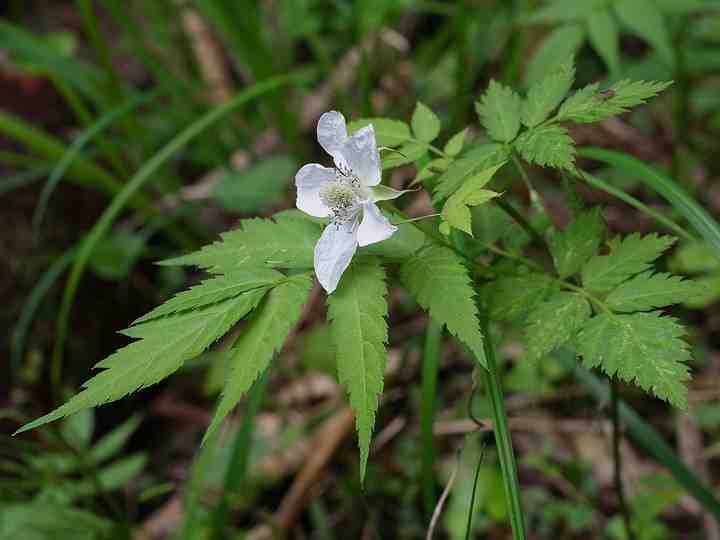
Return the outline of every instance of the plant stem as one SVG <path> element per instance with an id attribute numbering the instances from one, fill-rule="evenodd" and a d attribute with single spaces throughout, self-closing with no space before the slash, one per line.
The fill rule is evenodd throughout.
<path id="1" fill-rule="evenodd" d="M 611 400 L 612 443 L 613 449 L 614 481 L 619 507 L 625 527 L 628 540 L 635 540 L 635 536 L 631 524 L 631 518 L 629 509 L 626 503 L 622 478 L 622 461 L 620 449 L 620 444 L 622 435 L 620 430 L 619 409 L 619 392 L 617 378 L 613 376 L 610 378 Z"/>
<path id="2" fill-rule="evenodd" d="M 532 207 L 544 215 L 545 211 L 539 195 L 533 186 L 528 174 L 518 157 L 513 152 L 512 158 L 513 163 L 520 175 L 522 180 L 528 191 Z"/>
<path id="3" fill-rule="evenodd" d="M 483 460 L 485 448 L 484 444 L 483 444 L 475 470 L 468 514 L 468 518 L 466 527 L 465 540 L 470 540 L 472 531 L 472 525 L 475 508 L 476 493 L 479 476 Z M 470 399 L 472 402 L 472 394 Z"/>
<path id="4" fill-rule="evenodd" d="M 489 395 L 493 414 L 493 427 L 503 479 L 511 526 L 513 540 L 526 540 L 526 533 L 520 497 L 520 492 L 515 459 L 505 408 L 499 373 L 496 366 L 495 351 L 486 323 L 484 333 L 484 343 L 487 365 L 487 369 L 480 369 L 484 384 Z"/>
<path id="5" fill-rule="evenodd" d="M 408 219 L 393 223 L 393 225 L 398 225 L 408 223 L 415 222 L 435 217 L 438 217 L 442 215 L 441 213 L 435 213 L 431 214 Z"/>
<path id="6" fill-rule="evenodd" d="M 434 464 L 435 460 L 435 454 L 433 434 L 433 428 L 436 406 L 436 399 L 437 378 L 440 356 L 440 345 L 444 326 L 430 318 L 426 331 L 423 358 L 421 396 L 421 446 L 422 450 L 421 463 L 421 472 L 423 503 L 425 512 L 428 517 L 432 515 L 435 507 L 436 490 Z"/>

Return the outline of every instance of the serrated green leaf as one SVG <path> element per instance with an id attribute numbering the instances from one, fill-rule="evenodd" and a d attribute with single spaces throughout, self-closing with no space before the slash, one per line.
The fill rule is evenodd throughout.
<path id="1" fill-rule="evenodd" d="M 686 384 L 690 377 L 686 363 L 691 357 L 687 344 L 681 339 L 687 331 L 672 317 L 661 317 L 659 313 L 636 313 L 629 315 L 602 314 L 592 318 L 584 327 L 578 335 L 578 352 L 582 356 L 584 364 L 589 367 L 599 367 L 609 376 L 617 375 L 627 382 L 631 382 L 682 409 L 687 408 L 687 389 Z"/>
<path id="2" fill-rule="evenodd" d="M 526 161 L 539 165 L 573 170 L 576 152 L 574 142 L 565 128 L 555 124 L 549 124 L 526 130 L 517 140 L 514 146 Z"/>
<path id="3" fill-rule="evenodd" d="M 308 269 L 313 267 L 313 253 L 314 247 L 321 233 L 321 225 L 305 217 L 298 211 L 287 211 L 275 215 L 273 219 L 263 219 L 257 218 L 242 220 L 240 228 L 222 234 L 220 241 L 206 246 L 197 252 L 160 262 L 161 265 L 193 265 L 217 273 L 229 273 L 240 267 L 265 265 L 284 268 Z"/>
<path id="4" fill-rule="evenodd" d="M 600 9 L 593 12 L 587 19 L 588 27 L 588 37 L 592 46 L 604 61 L 607 65 L 611 76 L 616 77 L 620 72 L 619 33 L 618 26 L 610 9 Z"/>
<path id="5" fill-rule="evenodd" d="M 455 336 L 472 350 L 477 361 L 484 367 L 486 363 L 483 345 L 483 338 L 479 323 L 477 307 L 474 300 L 475 293 L 470 278 L 461 258 L 449 248 L 433 245 L 425 248 L 405 261 L 400 270 L 400 279 L 423 308 L 429 311 L 431 317 L 446 326 L 449 332 Z"/>
<path id="6" fill-rule="evenodd" d="M 522 121 L 524 125 L 531 128 L 536 126 L 548 118 L 551 112 L 564 100 L 574 81 L 575 70 L 573 66 L 572 57 L 548 74 L 541 80 L 530 88 L 522 108 Z"/>
<path id="7" fill-rule="evenodd" d="M 374 128 L 377 144 L 380 146 L 396 147 L 410 140 L 412 137 L 408 124 L 403 121 L 385 118 L 362 118 L 349 122 L 347 131 L 351 134 L 359 129 L 368 125 L 372 124 Z"/>
<path id="8" fill-rule="evenodd" d="M 422 141 L 429 143 L 433 141 L 440 134 L 441 124 L 439 118 L 432 110 L 418 100 L 411 121 L 412 131 L 416 138 Z"/>
<path id="9" fill-rule="evenodd" d="M 184 362 L 200 354 L 222 336 L 241 318 L 253 309 L 263 297 L 264 290 L 255 290 L 206 308 L 187 313 L 170 316 L 138 325 L 124 331 L 126 335 L 141 339 L 122 348 L 96 365 L 102 371 L 83 384 L 84 389 L 56 410 L 23 426 L 18 432 L 26 431 L 69 415 L 81 410 L 116 400 L 130 393 L 152 385 L 164 379 L 182 366 Z"/>
<path id="10" fill-rule="evenodd" d="M 645 311 L 683 302 L 690 300 L 702 292 L 695 281 L 686 280 L 679 276 L 673 276 L 667 273 L 657 273 L 645 272 L 621 284 L 608 295 L 604 302 L 615 311 L 626 312 Z"/>
<path id="11" fill-rule="evenodd" d="M 515 138 L 520 127 L 520 113 L 522 106 L 522 100 L 518 94 L 511 89 L 495 81 L 491 80 L 485 93 L 476 105 L 476 111 L 482 124 L 492 139 L 499 142 L 510 142 Z"/>
<path id="12" fill-rule="evenodd" d="M 535 53 L 526 71 L 525 81 L 528 86 L 532 86 L 544 78 L 546 74 L 552 72 L 570 57 L 574 57 L 584 41 L 585 33 L 582 26 L 575 24 L 567 24 L 556 29 L 547 36 Z"/>
<path id="13" fill-rule="evenodd" d="M 598 84 L 592 84 L 580 90 L 563 103 L 557 116 L 557 121 L 570 121 L 578 123 L 590 123 L 606 119 L 623 113 L 638 105 L 646 103 L 648 99 L 652 98 L 672 84 L 668 82 L 652 82 L 623 80 L 616 83 L 606 91 L 600 93 Z"/>
<path id="14" fill-rule="evenodd" d="M 608 292 L 631 276 L 648 270 L 653 262 L 676 241 L 673 237 L 650 234 L 643 237 L 636 232 L 622 239 L 616 238 L 608 242 L 610 249 L 610 254 L 592 257 L 582 269 L 582 280 L 585 287 L 591 291 L 600 292 Z"/>
<path id="15" fill-rule="evenodd" d="M 268 288 L 272 286 L 285 278 L 284 274 L 270 268 L 249 266 L 241 269 L 231 271 L 230 273 L 212 277 L 191 288 L 181 292 L 166 302 L 140 318 L 132 324 L 136 324 L 160 317 L 179 312 L 202 307 L 235 297 L 244 292 L 255 289 Z"/>
<path id="16" fill-rule="evenodd" d="M 529 22 L 538 23 L 546 23 L 567 21 L 586 18 L 591 15 L 596 8 L 607 2 L 607 0 L 552 0 L 541 7 L 536 9 L 528 19 Z"/>
<path id="17" fill-rule="evenodd" d="M 490 190 L 482 189 L 492 178 L 499 168 L 503 166 L 505 162 L 485 170 L 469 178 L 463 184 L 446 202 L 442 210 L 442 216 L 444 220 L 452 226 L 461 230 L 472 236 L 472 224 L 471 215 L 469 207 L 481 205 L 500 195 L 499 193 Z"/>
<path id="18" fill-rule="evenodd" d="M 623 24 L 654 47 L 666 63 L 670 66 L 675 66 L 675 55 L 673 50 L 669 33 L 662 14 L 652 0 L 618 0 L 613 4 L 616 14 Z"/>
<path id="19" fill-rule="evenodd" d="M 473 235 L 472 226 L 472 216 L 470 208 L 487 202 L 501 195 L 500 193 L 490 190 L 481 189 L 468 196 L 464 201 L 453 202 L 449 199 L 443 208 L 442 217 L 447 224 L 464 232 L 472 236 Z"/>
<path id="20" fill-rule="evenodd" d="M 212 420 L 203 438 L 203 444 L 211 437 L 222 421 L 267 367 L 275 354 L 280 351 L 290 331 L 298 321 L 303 306 L 307 300 L 312 282 L 307 275 L 296 275 L 274 288 L 268 295 L 267 299 L 260 308 L 249 318 L 245 327 L 230 351 L 228 361 L 229 375 L 224 387 Z"/>
<path id="21" fill-rule="evenodd" d="M 383 387 L 383 379 L 387 356 L 385 348 L 388 339 L 386 318 L 387 312 L 385 274 L 378 258 L 355 261 L 344 275 L 340 285 L 333 295 L 328 297 L 328 317 L 336 350 L 339 381 L 348 391 L 350 404 L 355 414 L 360 452 L 360 478 L 364 479 L 375 417 Z"/>
<path id="22" fill-rule="evenodd" d="M 543 274 L 534 273 L 524 275 L 514 276 L 504 276 L 494 280 L 483 288 L 483 293 L 489 312 L 490 320 L 498 320 L 513 321 L 524 317 L 534 308 L 543 301 L 545 297 L 556 289 L 557 285 Z"/>
<path id="23" fill-rule="evenodd" d="M 527 318 L 527 324 L 524 331 L 528 360 L 537 360 L 571 340 L 591 315 L 591 308 L 587 300 L 581 294 L 570 292 L 557 292 L 530 312 Z"/>
<path id="24" fill-rule="evenodd" d="M 604 224 L 601 212 L 599 208 L 583 213 L 563 230 L 552 235 L 549 239 L 549 245 L 555 267 L 560 277 L 565 278 L 578 272 L 582 267 L 597 251 L 602 241 L 604 230 Z"/>
<path id="25" fill-rule="evenodd" d="M 475 147 L 464 155 L 452 162 L 438 180 L 433 193 L 433 202 L 437 203 L 450 196 L 460 187 L 467 177 L 477 172 L 497 165 L 507 160 L 510 153 L 509 148 L 505 145 L 492 143 Z"/>
<path id="26" fill-rule="evenodd" d="M 464 129 L 452 136 L 448 141 L 444 147 L 444 153 L 450 156 L 456 156 L 462 151 L 467 133 L 467 128 Z"/>

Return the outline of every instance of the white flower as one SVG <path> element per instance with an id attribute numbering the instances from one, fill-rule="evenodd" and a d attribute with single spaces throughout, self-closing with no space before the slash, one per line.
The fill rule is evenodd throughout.
<path id="1" fill-rule="evenodd" d="M 381 182 L 381 164 L 373 126 L 369 124 L 348 137 L 345 119 L 340 112 L 331 111 L 323 114 L 318 121 L 317 134 L 320 145 L 333 157 L 335 168 L 330 168 L 317 164 L 306 164 L 296 174 L 297 199 L 296 204 L 299 209 L 314 217 L 329 217 L 330 221 L 316 245 L 314 253 L 314 266 L 319 282 L 328 293 L 333 293 L 343 273 L 347 268 L 358 246 L 366 246 L 389 238 L 397 229 L 380 211 L 376 205 L 375 201 L 394 197 L 374 194 L 373 188 Z"/>

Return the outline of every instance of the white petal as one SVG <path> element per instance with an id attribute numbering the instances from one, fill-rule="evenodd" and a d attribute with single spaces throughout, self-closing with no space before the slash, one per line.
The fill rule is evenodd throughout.
<path id="1" fill-rule="evenodd" d="M 349 265 L 358 245 L 357 239 L 358 227 L 358 220 L 354 219 L 340 226 L 330 223 L 324 230 L 315 247 L 314 256 L 314 264 L 317 277 L 323 288 L 330 294 L 335 290 L 342 275 Z"/>
<path id="2" fill-rule="evenodd" d="M 341 156 L 341 151 L 348 139 L 345 117 L 340 113 L 336 111 L 330 111 L 321 115 L 317 125 L 317 137 L 320 144 L 328 153 L 335 158 Z"/>
<path id="3" fill-rule="evenodd" d="M 382 214 L 377 206 L 373 202 L 363 203 L 363 218 L 358 230 L 358 242 L 360 246 L 365 246 L 385 240 L 391 236 L 398 230 L 396 226 L 392 225 L 386 217 Z"/>
<path id="4" fill-rule="evenodd" d="M 381 163 L 373 126 L 369 125 L 358 130 L 347 140 L 342 149 L 342 154 L 351 170 L 358 176 L 362 184 L 366 186 L 375 186 L 381 181 Z"/>
<path id="5" fill-rule="evenodd" d="M 327 217 L 331 215 L 331 211 L 322 202 L 319 197 L 320 189 L 328 182 L 334 180 L 335 174 L 335 170 L 330 168 L 324 167 L 318 164 L 305 164 L 296 174 L 295 179 L 297 190 L 296 207 L 309 215 L 316 217 Z"/>

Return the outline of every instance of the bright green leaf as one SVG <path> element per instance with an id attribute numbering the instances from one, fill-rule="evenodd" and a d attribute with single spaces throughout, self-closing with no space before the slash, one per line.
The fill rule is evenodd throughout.
<path id="1" fill-rule="evenodd" d="M 303 306 L 307 300 L 311 284 L 309 277 L 305 275 L 296 275 L 276 287 L 268 294 L 268 298 L 247 322 L 241 334 L 229 352 L 229 374 L 212 420 L 203 438 L 204 443 L 211 437 L 222 421 L 235 406 L 256 380 L 265 370 L 276 353 L 280 351 L 290 331 L 298 321 Z"/>
<path id="2" fill-rule="evenodd" d="M 583 357 L 583 363 L 588 367 L 599 367 L 610 377 L 616 375 L 628 382 L 633 382 L 644 389 L 682 409 L 687 408 L 687 383 L 690 377 L 686 363 L 691 357 L 688 346 L 682 339 L 686 330 L 674 318 L 661 316 L 657 312 L 626 315 L 602 314 L 592 318 L 579 333 L 577 341 L 579 354 Z"/>
<path id="3" fill-rule="evenodd" d="M 626 312 L 645 311 L 680 303 L 685 302 L 692 299 L 702 292 L 696 282 L 684 279 L 679 276 L 673 276 L 667 273 L 657 273 L 645 272 L 621 284 L 608 295 L 605 301 L 614 311 Z"/>
<path id="4" fill-rule="evenodd" d="M 597 251 L 602 241 L 604 226 L 602 215 L 599 208 L 582 214 L 562 231 L 554 233 L 549 239 L 549 245 L 555 266 L 561 278 L 565 278 L 578 272 L 582 267 Z"/>
<path id="5" fill-rule="evenodd" d="M 524 125 L 531 128 L 536 126 L 548 118 L 551 112 L 564 100 L 574 81 L 575 70 L 571 58 L 559 66 L 530 88 L 522 109 L 522 121 Z"/>
<path id="6" fill-rule="evenodd" d="M 451 163 L 443 174 L 439 178 L 433 194 L 433 201 L 436 203 L 448 197 L 460 187 L 467 177 L 477 172 L 497 165 L 506 161 L 509 156 L 509 148 L 505 145 L 492 143 L 474 147 L 464 155 Z"/>
<path id="7" fill-rule="evenodd" d="M 536 273 L 514 276 L 501 276 L 484 287 L 483 292 L 489 311 L 489 317 L 493 320 L 513 321 L 524 317 L 534 308 L 551 292 L 557 287 L 552 280 L 548 279 L 545 275 Z"/>
<path id="8" fill-rule="evenodd" d="M 675 239 L 668 236 L 660 236 L 656 234 L 650 234 L 643 237 L 637 232 L 621 239 L 616 238 L 609 241 L 610 251 L 608 255 L 595 256 L 589 260 L 582 270 L 582 280 L 585 287 L 590 290 L 598 292 L 605 292 L 609 291 L 633 275 L 649 270 L 652 262 L 656 259 L 674 243 Z"/>
<path id="9" fill-rule="evenodd" d="M 194 265 L 215 272 L 229 272 L 248 265 L 253 266 L 266 265 L 276 267 L 305 269 L 313 268 L 313 253 L 314 247 L 321 233 L 321 226 L 298 211 L 289 211 L 276 214 L 273 219 L 263 219 L 257 218 L 242 220 L 240 228 L 221 234 L 221 240 L 206 246 L 197 252 L 160 262 L 164 265 Z"/>
<path id="10" fill-rule="evenodd" d="M 631 108 L 645 103 L 672 84 L 668 82 L 652 82 L 623 80 L 616 83 L 606 91 L 600 93 L 598 84 L 592 84 L 580 90 L 565 101 L 560 108 L 557 119 L 559 121 L 570 121 L 580 123 L 589 123 L 598 121 L 627 112 Z"/>
<path id="11" fill-rule="evenodd" d="M 418 101 L 414 112 L 411 121 L 412 130 L 416 138 L 422 141 L 429 143 L 433 141 L 440 134 L 441 124 L 439 118 L 432 110 L 422 103 Z"/>
<path id="12" fill-rule="evenodd" d="M 385 275 L 379 259 L 356 260 L 345 273 L 338 289 L 328 297 L 328 315 L 337 356 L 338 374 L 340 382 L 347 388 L 351 407 L 355 413 L 360 453 L 360 478 L 364 479 L 375 417 L 383 387 L 383 379 L 387 356 L 385 348 L 388 339 L 386 318 L 387 311 Z"/>
<path id="13" fill-rule="evenodd" d="M 525 331 L 525 342 L 528 359 L 537 360 L 564 344 L 573 338 L 577 332 L 589 318 L 591 314 L 591 307 L 585 297 L 577 293 L 569 292 L 557 292 L 547 300 L 533 309 L 528 316 Z"/>
<path id="14" fill-rule="evenodd" d="M 443 151 L 446 154 L 453 157 L 459 154 L 462 150 L 465 143 L 465 139 L 467 134 L 467 127 L 451 137 L 446 144 Z"/>
<path id="15" fill-rule="evenodd" d="M 547 74 L 552 72 L 577 53 L 584 40 L 585 34 L 583 28 L 576 24 L 567 24 L 556 29 L 547 36 L 535 53 L 527 69 L 525 79 L 527 85 L 532 86 L 544 78 Z"/>
<path id="16" fill-rule="evenodd" d="M 491 138 L 499 142 L 510 142 L 515 138 L 520 127 L 520 114 L 522 106 L 522 100 L 519 95 L 509 88 L 495 81 L 491 80 L 485 93 L 476 105 L 476 110 L 482 124 L 488 132 Z"/>
<path id="17" fill-rule="evenodd" d="M 575 156 L 576 152 L 574 142 L 565 128 L 555 124 L 548 124 L 527 130 L 515 141 L 515 147 L 526 161 L 542 166 L 548 166 L 570 170 L 574 169 Z"/>
<path id="18" fill-rule="evenodd" d="M 503 166 L 505 162 L 485 170 L 469 178 L 463 184 L 446 202 L 442 210 L 442 218 L 452 226 L 472 235 L 472 230 L 471 215 L 469 207 L 479 205 L 489 201 L 494 198 L 500 196 L 500 194 L 490 190 L 482 189 L 493 177 L 497 170 Z"/>
<path id="19" fill-rule="evenodd" d="M 399 271 L 401 280 L 423 308 L 428 310 L 433 319 L 445 325 L 449 331 L 472 350 L 477 361 L 484 367 L 485 357 L 477 307 L 474 300 L 475 293 L 470 278 L 461 258 L 448 248 L 434 245 L 423 249 L 404 263 Z"/>
<path id="20" fill-rule="evenodd" d="M 284 274 L 267 267 L 257 267 L 247 266 L 229 273 L 210 278 L 191 288 L 181 292 L 134 322 L 135 324 L 179 312 L 202 307 L 235 297 L 250 290 L 264 288 L 269 288 L 285 278 Z"/>
<path id="21" fill-rule="evenodd" d="M 251 311 L 263 297 L 264 290 L 256 290 L 208 307 L 191 312 L 167 317 L 134 326 L 124 331 L 126 335 L 141 339 L 122 348 L 96 365 L 101 371 L 83 384 L 84 389 L 59 408 L 48 414 L 23 426 L 18 432 L 26 431 L 69 415 L 81 410 L 117 400 L 126 395 L 157 383 L 179 369 L 184 362 L 197 356 L 221 337 L 241 318 Z"/>

